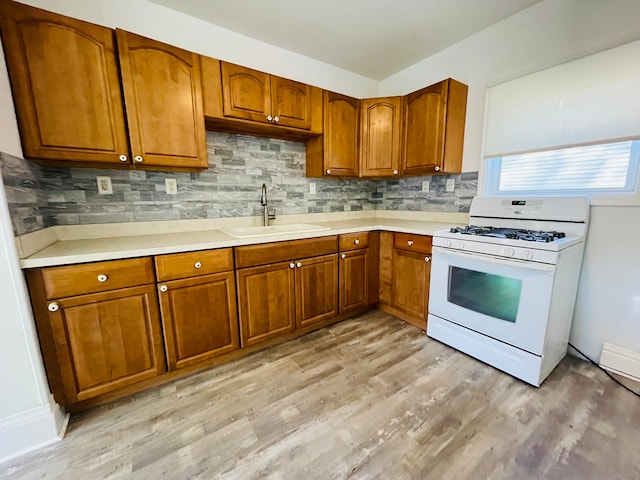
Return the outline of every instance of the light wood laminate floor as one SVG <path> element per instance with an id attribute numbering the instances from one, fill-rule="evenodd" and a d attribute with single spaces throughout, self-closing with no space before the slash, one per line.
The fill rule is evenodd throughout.
<path id="1" fill-rule="evenodd" d="M 568 356 L 538 390 L 427 337 L 417 329 L 377 310 L 313 333 L 299 339 L 73 417 L 64 441 L 0 465 L 0 478 L 23 479 L 250 479 L 254 478 L 301 479 L 618 479 L 640 479 L 640 400 L 613 383 L 593 366 Z"/>

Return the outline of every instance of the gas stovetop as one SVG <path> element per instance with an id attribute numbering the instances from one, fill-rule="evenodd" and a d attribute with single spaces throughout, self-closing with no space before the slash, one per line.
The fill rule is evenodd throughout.
<path id="1" fill-rule="evenodd" d="M 450 233 L 461 233 L 459 234 L 517 240 L 548 243 L 560 239 L 565 238 L 565 233 L 556 231 L 542 231 L 525 229 L 470 225 L 463 227 L 454 227 L 450 229 Z"/>

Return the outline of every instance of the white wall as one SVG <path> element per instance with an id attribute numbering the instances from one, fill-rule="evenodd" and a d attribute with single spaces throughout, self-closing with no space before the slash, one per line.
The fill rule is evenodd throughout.
<path id="1" fill-rule="evenodd" d="M 201 54 L 271 73 L 356 97 L 378 96 L 378 81 L 376 81 L 302 55 L 261 42 L 145 0 L 66 0 L 62 3 L 58 0 L 22 0 L 20 2 L 83 20 L 113 28 L 117 27 Z"/>
<path id="2" fill-rule="evenodd" d="M 12 228 L 3 184 L 0 180 L 0 273 L 0 303 L 2 310 L 0 317 L 0 383 L 2 390 L 0 397 L 0 461 L 33 448 L 59 439 L 59 432 L 63 424 L 63 412 L 52 402 L 42 363 L 30 306 L 18 260 Z M 16 120 L 10 93 L 6 68 L 0 44 L 0 151 L 22 156 Z"/>
<path id="3" fill-rule="evenodd" d="M 470 85 L 463 167 L 466 172 L 480 169 L 480 178 L 482 182 L 483 133 L 485 114 L 485 99 L 488 86 L 528 74 L 640 38 L 640 0 L 545 0 L 381 82 L 381 95 L 403 94 L 450 76 Z M 609 342 L 640 352 L 640 257 L 637 246 L 640 235 L 640 208 L 631 206 L 599 206 L 591 208 L 591 218 L 571 337 L 571 342 L 595 360 L 599 360 L 603 342 Z"/>
<path id="4" fill-rule="evenodd" d="M 640 38 L 640 0 L 545 0 L 434 55 L 382 81 L 380 85 L 380 95 L 395 95 L 404 94 L 448 77 L 452 77 L 469 85 L 469 93 L 463 162 L 463 171 L 478 171 L 482 155 L 484 114 L 487 86 L 530 73 L 592 53 Z"/>

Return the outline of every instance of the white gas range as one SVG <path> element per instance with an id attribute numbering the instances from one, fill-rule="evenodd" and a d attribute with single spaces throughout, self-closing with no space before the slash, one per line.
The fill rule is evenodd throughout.
<path id="1" fill-rule="evenodd" d="M 470 208 L 470 226 L 434 232 L 427 335 L 538 387 L 566 354 L 589 216 L 589 205 L 586 197 L 475 197 Z"/>

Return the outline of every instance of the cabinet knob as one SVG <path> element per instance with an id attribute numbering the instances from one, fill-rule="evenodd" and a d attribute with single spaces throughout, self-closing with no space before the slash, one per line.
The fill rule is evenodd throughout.
<path id="1" fill-rule="evenodd" d="M 297 264 L 296 262 L 296 267 L 301 268 L 302 266 L 302 265 L 299 261 Z"/>
<path id="2" fill-rule="evenodd" d="M 59 310 L 59 306 L 57 302 L 53 302 L 48 305 L 48 310 L 52 312 L 58 311 Z"/>
<path id="3" fill-rule="evenodd" d="M 394 170 L 393 173 L 394 175 L 398 175 L 399 171 L 398 170 Z"/>
<path id="4" fill-rule="evenodd" d="M 425 262 L 430 262 L 431 260 L 432 259 L 428 256 L 425 257 Z"/>
<path id="5" fill-rule="evenodd" d="M 194 263 L 194 265 L 196 269 L 200 269 L 202 267 L 202 263 L 198 261 Z"/>
<path id="6" fill-rule="evenodd" d="M 119 160 L 122 162 L 127 162 L 128 160 L 128 156 L 123 154 L 119 156 Z"/>
<path id="7" fill-rule="evenodd" d="M 344 252 L 342 255 L 341 253 L 341 258 L 344 259 L 346 258 L 346 254 Z"/>
<path id="8" fill-rule="evenodd" d="M 139 155 L 138 155 L 134 157 L 135 162 L 142 163 L 143 161 L 143 157 Z"/>
<path id="9" fill-rule="evenodd" d="M 269 114 L 266 118 L 270 123 L 273 119 L 274 118 L 270 115 Z"/>
<path id="10" fill-rule="evenodd" d="M 327 169 L 326 172 L 326 174 L 330 175 L 331 174 L 331 170 L 329 169 Z"/>
<path id="11" fill-rule="evenodd" d="M 159 289 L 160 289 L 161 292 L 167 292 L 168 288 L 167 285 L 161 285 Z"/>
<path id="12" fill-rule="evenodd" d="M 359 239 L 355 239 L 354 242 L 355 245 L 359 245 L 360 244 L 360 240 Z"/>
<path id="13" fill-rule="evenodd" d="M 434 170 L 437 172 L 440 171 L 440 167 L 439 166 L 435 166 Z"/>
<path id="14" fill-rule="evenodd" d="M 408 240 L 407 243 L 408 246 L 412 246 L 414 243 L 414 241 L 412 240 Z"/>
<path id="15" fill-rule="evenodd" d="M 97 280 L 102 283 L 106 282 L 108 280 L 108 276 L 104 274 L 100 274 L 97 276 Z"/>
<path id="16" fill-rule="evenodd" d="M 289 267 L 292 269 L 295 268 L 296 264 L 295 266 L 295 263 L 291 262 L 293 263 L 290 263 Z"/>
<path id="17" fill-rule="evenodd" d="M 276 123 L 279 122 L 279 116 L 275 116 L 277 117 L 274 117 L 274 120 Z"/>

